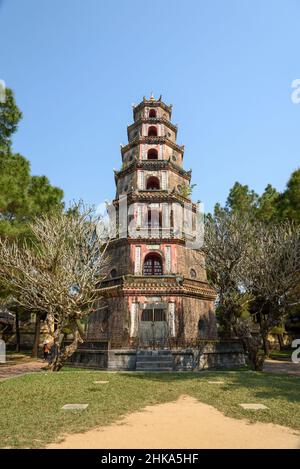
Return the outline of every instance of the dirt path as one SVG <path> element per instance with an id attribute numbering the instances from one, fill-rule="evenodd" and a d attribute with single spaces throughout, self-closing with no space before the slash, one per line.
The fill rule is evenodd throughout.
<path id="1" fill-rule="evenodd" d="M 290 375 L 300 376 L 300 363 L 297 364 L 290 361 L 281 361 L 269 359 L 265 361 L 264 367 L 264 371 L 268 372 L 279 373 L 284 373 Z"/>
<path id="2" fill-rule="evenodd" d="M 300 434 L 285 427 L 276 425 L 259 423 L 251 424 L 244 420 L 240 420 L 227 417 L 211 406 L 199 402 L 195 399 L 188 396 L 182 396 L 178 401 L 159 405 L 146 407 L 143 411 L 133 413 L 122 420 L 110 426 L 98 428 L 81 434 L 67 435 L 65 440 L 61 443 L 48 445 L 48 448 L 102 448 L 107 449 L 120 448 L 124 449 L 137 448 L 147 449 L 156 448 L 185 448 L 189 449 L 196 448 L 300 448 Z"/>
<path id="3" fill-rule="evenodd" d="M 39 371 L 45 366 L 45 362 L 42 360 L 32 360 L 25 363 L 10 365 L 9 363 L 0 366 L 0 380 L 12 378 L 21 375 L 34 372 Z"/>

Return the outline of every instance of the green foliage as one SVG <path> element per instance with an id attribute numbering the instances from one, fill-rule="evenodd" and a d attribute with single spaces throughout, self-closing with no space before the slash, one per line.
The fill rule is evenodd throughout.
<path id="1" fill-rule="evenodd" d="M 24 217 L 27 213 L 28 197 L 27 193 L 30 182 L 30 164 L 24 157 L 18 154 L 13 154 L 9 152 L 2 152 L 0 155 L 0 212 L 2 221 L 12 221 L 17 217 Z"/>
<path id="2" fill-rule="evenodd" d="M 31 215 L 37 216 L 43 213 L 48 213 L 54 210 L 63 208 L 62 197 L 63 199 L 63 191 L 57 187 L 51 186 L 49 181 L 46 176 L 32 176 L 30 182 L 28 189 L 28 193 L 30 200 L 29 202 Z"/>
<path id="3" fill-rule="evenodd" d="M 14 241 L 21 242 L 25 239 L 29 240 L 32 236 L 29 224 L 35 216 L 55 210 L 62 210 L 63 206 L 63 190 L 52 186 L 46 176 L 32 176 L 30 172 L 30 163 L 26 158 L 18 153 L 13 153 L 11 146 L 12 143 L 11 138 L 17 128 L 22 115 L 15 102 L 13 93 L 10 89 L 6 89 L 6 99 L 4 103 L 0 103 L 0 237 Z M 15 291 L 9 291 L 0 284 L 0 297 L 6 298 L 7 301 L 14 296 Z"/>
<path id="4" fill-rule="evenodd" d="M 11 136 L 16 130 L 22 115 L 15 102 L 13 93 L 10 89 L 6 89 L 6 99 L 5 103 L 0 103 L 0 236 L 12 239 L 22 239 L 29 236 L 28 224 L 35 216 L 55 210 L 61 210 L 63 207 L 63 190 L 52 186 L 46 176 L 32 176 L 30 173 L 30 162 L 22 155 L 13 153 L 11 147 Z"/>
<path id="5" fill-rule="evenodd" d="M 189 198 L 191 195 L 193 190 L 196 185 L 196 184 L 189 185 L 187 184 L 183 184 L 180 188 L 179 193 L 182 197 Z"/>
<path id="6" fill-rule="evenodd" d="M 258 202 L 256 211 L 256 215 L 258 219 L 264 222 L 277 221 L 279 217 L 278 210 L 278 203 L 280 195 L 275 188 L 273 188 L 271 184 L 268 184 L 263 194 L 258 198 Z"/>
<path id="7" fill-rule="evenodd" d="M 48 179 L 44 176 L 30 176 L 30 163 L 21 155 L 8 152 L 1 152 L 0 158 L 0 235 L 14 239 L 18 238 L 22 238 L 28 234 L 28 222 L 35 216 L 57 209 L 62 209 L 63 205 L 62 201 L 63 193 L 61 189 L 51 186 Z"/>
<path id="8" fill-rule="evenodd" d="M 277 222 L 285 220 L 293 221 L 298 224 L 300 223 L 300 169 L 296 169 L 291 176 L 284 191 L 280 193 L 270 184 L 267 185 L 262 195 L 258 196 L 253 190 L 249 189 L 248 185 L 243 185 L 237 182 L 231 188 L 224 208 L 219 204 L 215 205 L 214 213 L 217 214 L 221 211 L 224 210 L 237 214 L 248 214 L 261 221 L 266 222 Z"/>
<path id="9" fill-rule="evenodd" d="M 285 330 L 284 326 L 277 326 L 273 327 L 270 331 L 270 333 L 275 335 L 275 334 L 279 335 L 284 333 L 285 331 Z"/>
<path id="10" fill-rule="evenodd" d="M 287 220 L 296 224 L 300 224 L 300 168 L 292 173 L 284 191 L 280 193 L 269 183 L 260 197 L 247 186 L 236 182 L 229 192 L 225 207 L 223 208 L 220 204 L 216 204 L 214 211 L 214 216 L 217 217 L 224 212 L 232 213 L 241 217 L 247 215 L 255 221 L 274 225 Z M 262 306 L 260 303 L 264 304 L 264 310 L 268 306 L 262 298 L 256 298 L 251 307 L 254 312 L 260 311 L 267 316 L 270 311 L 261 311 Z M 291 302 L 292 305 L 299 303 L 300 293 L 299 288 Z M 297 311 L 297 307 L 293 305 L 290 309 L 292 315 Z M 288 324 L 291 330 L 294 328 L 294 323 L 288 320 Z"/>
<path id="11" fill-rule="evenodd" d="M 256 208 L 258 200 L 258 195 L 246 185 L 241 185 L 240 183 L 236 182 L 230 191 L 227 200 L 226 204 L 226 208 L 234 213 L 241 213 L 254 212 Z"/>
<path id="12" fill-rule="evenodd" d="M 11 140 L 10 138 L 17 129 L 18 124 L 22 116 L 22 114 L 15 102 L 14 96 L 12 91 L 8 87 L 5 92 L 6 94 L 5 102 L 0 102 L 0 151 L 8 151 L 11 145 Z"/>
<path id="13" fill-rule="evenodd" d="M 278 205 L 279 214 L 281 219 L 288 219 L 297 223 L 300 223 L 300 169 L 293 172 L 287 184 L 286 190 L 281 195 Z"/>

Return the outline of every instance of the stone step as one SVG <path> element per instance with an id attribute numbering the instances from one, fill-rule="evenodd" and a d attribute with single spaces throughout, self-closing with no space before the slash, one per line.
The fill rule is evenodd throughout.
<path id="1" fill-rule="evenodd" d="M 138 350 L 137 352 L 137 356 L 158 356 L 171 355 L 171 351 L 168 349 L 166 350 Z"/>
<path id="2" fill-rule="evenodd" d="M 142 355 L 144 356 L 137 356 L 137 361 L 142 362 L 149 362 L 147 361 L 154 362 L 173 362 L 172 357 L 171 355 L 157 356 L 148 356 Z"/>
<path id="3" fill-rule="evenodd" d="M 149 372 L 156 371 L 173 371 L 173 359 L 170 349 L 165 350 L 138 350 L 137 353 L 136 370 L 139 371 Z"/>
<path id="4" fill-rule="evenodd" d="M 143 362 L 137 361 L 136 364 L 136 366 L 141 368 L 162 367 L 168 367 L 172 368 L 173 364 L 173 362 L 171 361 L 164 362 L 158 361 L 153 361 Z"/>
<path id="5" fill-rule="evenodd" d="M 136 367 L 136 371 L 151 372 L 170 372 L 174 370 L 170 367 L 160 368 L 142 368 Z"/>

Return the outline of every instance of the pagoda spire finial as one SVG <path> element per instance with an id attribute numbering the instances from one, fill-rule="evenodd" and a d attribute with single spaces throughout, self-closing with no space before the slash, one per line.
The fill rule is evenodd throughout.
<path id="1" fill-rule="evenodd" d="M 153 96 L 153 92 L 151 92 L 150 100 L 154 101 L 155 99 L 154 94 Z"/>

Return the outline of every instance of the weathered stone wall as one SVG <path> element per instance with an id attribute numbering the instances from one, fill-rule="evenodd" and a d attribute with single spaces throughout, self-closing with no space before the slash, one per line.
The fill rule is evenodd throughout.
<path id="1" fill-rule="evenodd" d="M 173 366 L 173 371 L 200 371 L 205 369 L 232 368 L 239 368 L 245 366 L 245 357 L 242 344 L 238 342 L 215 341 L 217 342 L 205 344 L 198 348 L 180 349 L 171 351 Z M 77 366 L 81 366 L 102 369 L 106 368 L 116 370 L 136 370 L 136 358 L 137 354 L 136 350 L 128 349 L 111 349 L 107 351 L 97 351 L 93 352 L 86 350 L 79 351 L 71 358 L 70 365 Z"/>
<path id="2" fill-rule="evenodd" d="M 81 350 L 77 350 L 70 358 L 68 361 L 68 365 L 79 367 L 98 369 L 106 369 L 108 366 L 108 351 L 99 351 Z"/>
<path id="3" fill-rule="evenodd" d="M 169 170 L 168 187 L 168 188 L 171 192 L 174 188 L 177 192 L 181 193 L 181 190 L 183 186 L 187 186 L 189 185 L 189 181 L 185 178 L 183 177 L 179 174 L 171 170 L 170 172 Z"/>
<path id="4" fill-rule="evenodd" d="M 175 265 L 174 267 L 176 272 L 186 277 L 191 277 L 191 268 L 195 271 L 196 275 L 195 280 L 206 281 L 207 278 L 206 273 L 204 258 L 203 254 L 198 250 L 190 249 L 181 245 L 177 245 Z"/>
<path id="5" fill-rule="evenodd" d="M 189 297 L 183 297 L 182 301 L 184 318 L 184 335 L 185 339 L 193 339 L 197 338 L 204 339 L 210 339 L 217 338 L 217 333 L 216 320 L 214 310 L 214 301 L 210 300 L 205 300 Z"/>
<path id="6" fill-rule="evenodd" d="M 136 366 L 136 351 L 134 350 L 125 350 L 119 349 L 121 350 L 115 349 L 117 350 L 110 350 L 108 353 L 108 369 L 113 370 L 135 370 Z"/>
<path id="7" fill-rule="evenodd" d="M 124 176 L 120 177 L 117 182 L 117 189 L 116 196 L 126 193 L 130 192 L 131 190 L 137 186 L 137 172 L 132 172 L 124 174 Z"/>
<path id="8" fill-rule="evenodd" d="M 172 350 L 173 362 L 173 367 L 174 371 L 198 371 L 206 369 L 223 368 L 237 368 L 245 366 L 245 357 L 243 348 L 241 343 L 230 343 L 221 341 L 214 344 L 206 345 L 201 349 Z"/>
<path id="9" fill-rule="evenodd" d="M 131 249 L 129 243 L 117 243 L 119 244 L 112 243 L 108 248 L 107 253 L 109 257 L 109 271 L 115 268 L 116 272 L 116 276 L 120 276 L 135 272 L 134 271 L 134 267 L 131 260 Z"/>
<path id="10" fill-rule="evenodd" d="M 149 111 L 154 108 L 150 106 L 144 106 L 146 107 L 142 107 L 137 111 L 135 111 L 135 120 L 137 120 L 143 117 L 148 118 L 149 116 Z M 170 120 L 170 116 L 171 117 L 169 112 L 163 108 L 158 106 L 155 106 L 154 109 L 156 110 L 156 114 L 157 118 L 161 118 L 163 117 L 169 120 Z"/>
<path id="11" fill-rule="evenodd" d="M 134 160 L 139 158 L 139 148 L 138 146 L 134 146 L 131 148 L 123 154 L 123 164 L 128 164 Z"/>
<path id="12" fill-rule="evenodd" d="M 168 138 L 172 141 L 175 142 L 176 140 L 176 136 L 175 131 L 171 129 L 166 125 L 162 125 L 162 135 L 167 137 Z"/>
<path id="13" fill-rule="evenodd" d="M 111 349 L 119 346 L 128 344 L 129 338 L 130 318 L 128 298 L 123 296 L 117 296 L 119 297 L 107 298 L 99 301 L 98 310 L 90 315 L 87 334 L 87 340 L 107 340 Z"/>

